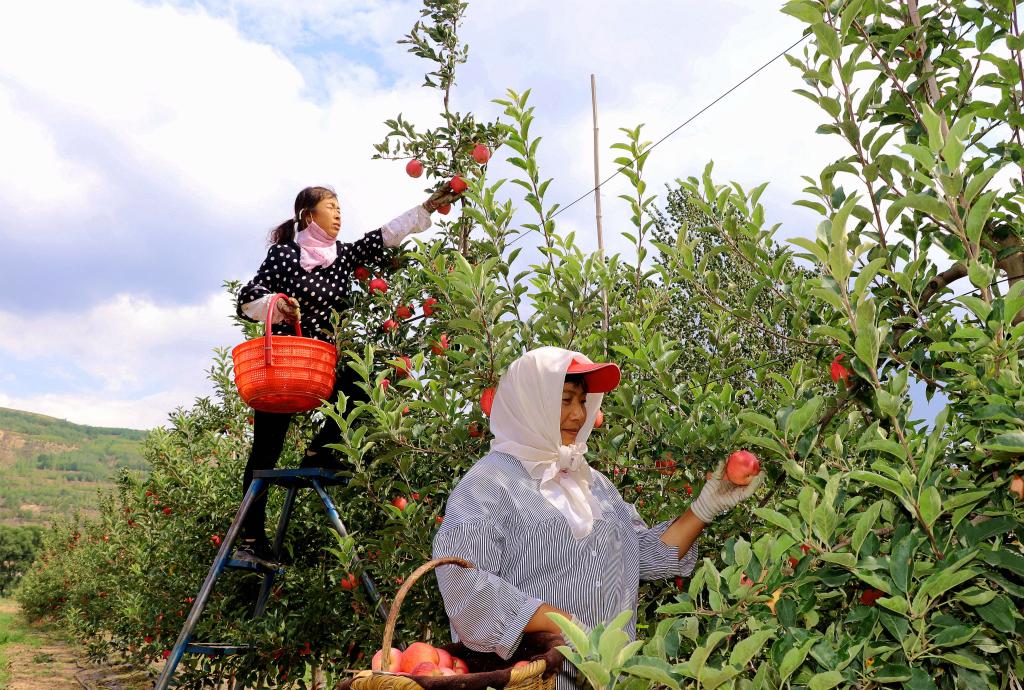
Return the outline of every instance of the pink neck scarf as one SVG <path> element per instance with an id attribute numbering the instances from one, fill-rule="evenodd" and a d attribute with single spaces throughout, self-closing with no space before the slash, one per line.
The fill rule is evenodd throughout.
<path id="1" fill-rule="evenodd" d="M 300 264 L 303 269 L 308 272 L 318 267 L 330 266 L 337 259 L 337 246 L 336 239 L 331 237 L 313 221 L 308 226 L 296 234 L 295 240 L 300 248 Z"/>

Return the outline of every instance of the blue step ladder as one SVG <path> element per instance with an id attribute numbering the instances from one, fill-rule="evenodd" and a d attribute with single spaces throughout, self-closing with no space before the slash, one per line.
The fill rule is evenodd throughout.
<path id="1" fill-rule="evenodd" d="M 284 568 L 272 569 L 249 562 L 229 558 L 244 518 L 256 497 L 272 485 L 283 486 L 287 492 L 272 545 L 275 558 L 280 557 L 287 526 L 290 520 L 296 496 L 300 488 L 312 488 L 320 497 L 332 527 L 341 537 L 347 537 L 348 533 L 325 487 L 347 483 L 348 479 L 323 468 L 303 468 L 255 471 L 254 476 L 192 606 L 155 686 L 155 690 L 168 690 L 176 668 L 185 654 L 229 655 L 247 652 L 247 647 L 222 643 L 192 642 L 191 638 L 216 581 L 226 568 L 254 571 L 263 574 L 263 582 L 251 617 L 257 618 L 263 615 L 276 578 L 284 572 Z M 373 581 L 364 568 L 358 567 L 361 583 L 381 618 L 387 620 L 388 612 Z M 354 556 L 356 567 L 361 565 L 361 560 Z"/>

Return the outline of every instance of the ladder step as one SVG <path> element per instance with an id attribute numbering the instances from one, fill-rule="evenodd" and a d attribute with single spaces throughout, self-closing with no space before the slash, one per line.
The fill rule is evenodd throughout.
<path id="1" fill-rule="evenodd" d="M 271 568 L 245 560 L 238 560 L 231 558 L 225 564 L 225 568 L 244 570 L 266 574 L 272 573 L 278 575 L 285 573 L 285 567 Z"/>
<path id="2" fill-rule="evenodd" d="M 285 486 L 301 486 L 308 485 L 308 481 L 312 479 L 318 480 L 321 485 L 329 485 L 346 484 L 350 483 L 350 477 L 340 476 L 335 472 L 322 468 L 300 468 L 294 469 L 259 470 L 254 472 L 254 477 L 264 479 L 267 483 Z"/>
<path id="3" fill-rule="evenodd" d="M 224 643 L 189 643 L 185 649 L 186 653 L 207 655 L 208 656 L 227 656 L 245 653 L 252 648 L 247 645 L 236 645 Z"/>

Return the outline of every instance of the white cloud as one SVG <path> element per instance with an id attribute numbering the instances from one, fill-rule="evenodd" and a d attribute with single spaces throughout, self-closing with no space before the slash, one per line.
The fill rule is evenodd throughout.
<path id="1" fill-rule="evenodd" d="M 209 390 L 205 377 L 212 347 L 237 340 L 219 284 L 223 278 L 249 279 L 263 257 L 265 231 L 291 214 L 295 192 L 309 184 L 330 183 L 340 192 L 347 234 L 371 229 L 421 200 L 425 182 L 406 178 L 399 162 L 371 161 L 372 147 L 386 132 L 382 121 L 400 113 L 421 127 L 438 124 L 439 94 L 419 87 L 425 64 L 394 44 L 419 16 L 419 3 L 364 0 L 208 0 L 206 10 L 189 0 L 168 4 L 61 0 L 45 3 L 7 3 L 0 12 L 0 145 L 6 160 L 0 175 L 0 204 L 6 204 L 0 236 L 71 253 L 101 243 L 103 256 L 60 277 L 61 291 L 47 291 L 44 252 L 0 256 L 0 271 L 32 265 L 40 283 L 16 286 L 20 295 L 59 294 L 38 313 L 0 312 L 0 356 L 18 359 L 19 393 L 0 396 L 0 403 L 96 424 L 161 423 L 169 410 Z M 646 122 L 645 137 L 656 140 L 798 36 L 802 27 L 760 0 L 609 3 L 473 0 L 462 35 L 471 45 L 469 64 L 461 68 L 452 107 L 489 119 L 500 109 L 489 101 L 509 88 L 532 89 L 544 176 L 557 178 L 549 193 L 552 201 L 568 202 L 592 186 L 589 73 L 598 74 L 603 175 L 611 174 L 617 128 Z M 801 185 L 798 174 L 814 174 L 832 154 L 826 138 L 812 134 L 818 118 L 812 106 L 788 91 L 798 84 L 796 72 L 780 61 L 655 150 L 647 167 L 650 190 L 662 194 L 662 182 L 699 172 L 714 157 L 719 182 L 736 179 L 748 187 L 770 179 L 768 219 L 807 217 L 789 206 Z M 623 190 L 620 178 L 604 189 L 606 229 L 611 247 L 623 248 L 624 208 L 614 197 Z M 558 219 L 590 236 L 594 204 L 588 199 Z M 79 309 L 62 304 L 100 283 L 113 297 Z M 39 366 L 67 386 L 23 387 Z M 25 233 L 43 207 L 51 233 Z M 493 178 L 510 174 L 499 154 L 490 172 Z M 46 27 L 46 50 L 25 26 Z M 57 333 L 74 347 L 52 341 Z M 86 394 L 83 381 L 99 382 Z M 157 284 L 148 275 L 170 276 Z"/>
<path id="2" fill-rule="evenodd" d="M 211 385 L 206 377 L 215 347 L 232 346 L 241 340 L 240 332 L 228 318 L 234 307 L 225 293 L 218 293 L 195 305 L 161 306 L 148 299 L 121 294 L 82 313 L 62 312 L 25 316 L 0 311 L 0 350 L 9 366 L 14 365 L 19 381 L 41 378 L 65 381 L 65 391 L 33 393 L 18 385 L 19 393 L 0 394 L 0 404 L 90 423 L 137 426 L 162 421 L 173 407 L 190 404 L 194 397 L 210 393 Z"/>
<path id="3" fill-rule="evenodd" d="M 62 156 L 51 132 L 17 107 L 12 94 L 4 88 L 0 80 L 0 147 L 6 162 L 0 169 L 0 206 L 17 207 L 23 215 L 40 221 L 48 216 L 55 206 L 59 206 L 70 214 L 90 213 L 92 197 L 101 180 L 97 170 Z"/>

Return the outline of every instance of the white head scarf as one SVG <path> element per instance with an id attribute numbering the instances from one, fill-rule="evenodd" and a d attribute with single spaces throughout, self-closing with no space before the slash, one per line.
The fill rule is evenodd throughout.
<path id="1" fill-rule="evenodd" d="M 595 519 L 601 516 L 600 505 L 591 493 L 592 471 L 584 457 L 587 450 L 586 442 L 590 435 L 603 397 L 602 393 L 588 393 L 586 397 L 586 418 L 573 445 L 562 446 L 560 428 L 562 390 L 567 369 L 574 359 L 587 363 L 592 361 L 581 353 L 554 347 L 542 347 L 528 352 L 515 361 L 501 378 L 496 392 L 490 417 L 490 429 L 494 436 L 491 450 L 507 453 L 518 458 L 530 476 L 540 481 L 540 491 L 545 499 L 565 516 L 574 537 L 579 541 L 591 533 Z"/>

